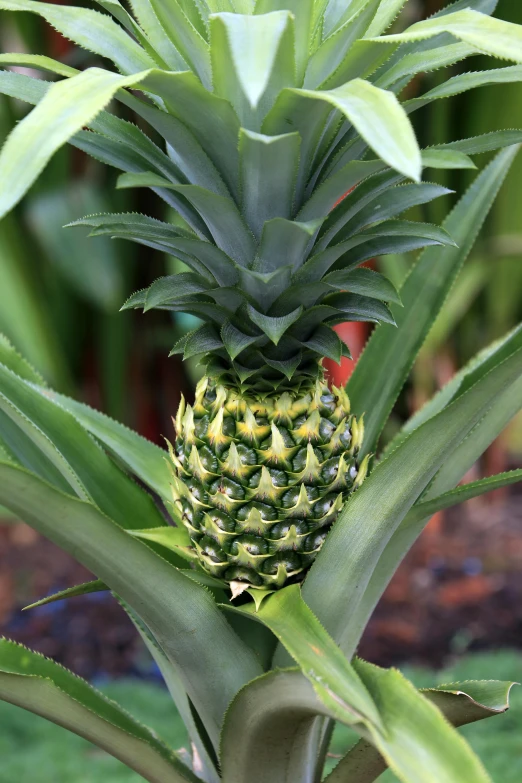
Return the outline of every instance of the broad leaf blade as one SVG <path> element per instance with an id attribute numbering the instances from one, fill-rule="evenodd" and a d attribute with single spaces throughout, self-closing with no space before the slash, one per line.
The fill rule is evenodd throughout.
<path id="1" fill-rule="evenodd" d="M 421 155 L 413 129 L 401 105 L 392 93 L 376 87 L 369 82 L 361 79 L 355 79 L 333 90 L 321 91 L 299 90 L 302 95 L 329 103 L 344 115 L 375 153 L 393 168 L 414 180 L 419 181 L 421 172 Z"/>
<path id="2" fill-rule="evenodd" d="M 197 783 L 197 779 L 172 751 L 158 739 L 153 732 L 137 722 L 117 704 L 104 696 L 83 680 L 52 661 L 13 642 L 3 639 L 0 643 L 0 698 L 38 714 L 89 740 L 113 755 L 152 783 Z"/>

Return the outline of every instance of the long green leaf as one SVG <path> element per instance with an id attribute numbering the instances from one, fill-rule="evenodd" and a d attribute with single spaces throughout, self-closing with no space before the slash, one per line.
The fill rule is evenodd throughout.
<path id="1" fill-rule="evenodd" d="M 60 33 L 80 46 L 112 61 L 125 74 L 132 74 L 155 66 L 154 62 L 138 44 L 118 25 L 105 14 L 88 9 L 66 6 L 58 7 L 52 4 L 33 0 L 0 0 L 0 10 L 9 11 L 28 11 L 40 15 Z M 93 83 L 92 90 L 96 89 Z"/>
<path id="2" fill-rule="evenodd" d="M 483 170 L 443 224 L 458 246 L 424 251 L 399 292 L 405 309 L 392 308 L 397 325 L 396 330 L 383 324 L 376 329 L 358 363 L 347 387 L 354 410 L 359 414 L 366 411 L 364 453 L 368 453 L 374 448 L 385 421 L 410 370 L 411 366 L 461 267 L 470 250 L 517 152 L 518 147 L 511 147 L 501 152 L 487 168 Z"/>
<path id="3" fill-rule="evenodd" d="M 518 349 L 449 406 L 416 430 L 388 457 L 381 462 L 346 506 L 311 569 L 304 586 L 303 594 L 312 609 L 348 655 L 352 655 L 359 640 L 360 627 L 354 628 L 353 620 L 364 597 L 365 591 L 387 546 L 404 518 L 436 473 L 492 406 L 500 392 L 518 381 L 522 372 L 522 349 Z"/>
<path id="4" fill-rule="evenodd" d="M 74 674 L 43 656 L 4 638 L 0 643 L 0 698 L 44 717 L 98 745 L 144 777 L 149 783 L 197 783 L 197 778 L 164 743 L 160 741 L 152 731 L 140 724 L 116 703 L 110 700 Z"/>
<path id="5" fill-rule="evenodd" d="M 220 783 L 220 779 L 215 769 L 214 752 L 209 753 L 200 735 L 200 730 L 197 726 L 193 708 L 187 695 L 181 678 L 177 670 L 172 664 L 149 629 L 130 607 L 130 606 L 120 599 L 118 599 L 124 610 L 130 618 L 159 669 L 169 692 L 193 744 L 193 757 L 197 767 L 198 777 L 206 783 Z"/>
<path id="6" fill-rule="evenodd" d="M 294 783 L 298 781 L 311 779 L 316 749 L 316 715 L 332 715 L 318 697 L 309 681 L 296 669 L 284 669 L 270 672 L 248 684 L 237 695 L 227 712 L 221 740 L 221 758 L 223 778 L 228 783 L 273 783 Z"/>
<path id="7" fill-rule="evenodd" d="M 150 0 L 151 5 L 166 33 L 176 48 L 182 55 L 207 89 L 211 88 L 211 74 L 209 50 L 208 43 L 187 17 L 178 2 L 167 2 L 167 0 Z"/>
<path id="8" fill-rule="evenodd" d="M 349 662 L 302 599 L 299 585 L 293 585 L 285 588 L 266 598 L 258 609 L 252 609 L 251 603 L 244 609 L 237 608 L 236 611 L 245 611 L 269 627 L 296 661 L 309 681 L 320 699 L 338 719 L 349 724 L 354 724 L 362 720 L 382 728 L 380 718 L 374 702 L 369 697 Z"/>
<path id="9" fill-rule="evenodd" d="M 421 155 L 413 129 L 402 107 L 392 93 L 381 89 L 362 79 L 355 79 L 332 90 L 319 91 L 303 90 L 297 91 L 304 96 L 329 103 L 344 115 L 374 152 L 393 168 L 414 180 L 419 181 L 421 170 Z"/>
<path id="10" fill-rule="evenodd" d="M 0 156 L 0 216 L 5 215 L 23 196 L 44 168 L 54 153 L 85 125 L 89 123 L 108 103 L 119 88 L 136 81 L 136 77 L 124 77 L 96 68 L 91 68 L 78 75 L 52 85 L 36 108 L 21 121 L 11 133 L 3 147 Z"/>
<path id="11" fill-rule="evenodd" d="M 179 572 L 146 546 L 120 529 L 92 505 L 66 496 L 26 471 L 6 463 L 0 463 L 0 501 L 37 530 L 73 556 L 127 602 L 148 626 L 181 676 L 188 693 L 202 719 L 211 738 L 216 744 L 225 711 L 231 699 L 244 684 L 263 672 L 253 652 L 242 643 L 232 630 L 205 589 Z"/>
<path id="12" fill-rule="evenodd" d="M 47 398 L 47 389 L 41 393 L 0 364 L 0 404 L 3 411 L 16 426 L 21 429 L 61 472 L 79 497 L 92 500 L 101 510 L 109 515 L 123 528 L 157 527 L 165 523 L 150 497 L 121 471 L 99 447 L 72 415 Z"/>
<path id="13" fill-rule="evenodd" d="M 429 91 L 420 97 L 403 103 L 409 112 L 422 107 L 437 99 L 450 97 L 477 88 L 496 84 L 515 83 L 522 81 L 522 66 L 512 66 L 504 68 L 461 74 L 450 79 Z"/>
<path id="14" fill-rule="evenodd" d="M 522 470 L 513 470 L 469 483 L 426 501 L 415 504 L 405 519 L 405 524 L 411 524 L 430 517 L 437 512 L 503 487 L 509 486 L 522 481 Z"/>
<path id="15" fill-rule="evenodd" d="M 422 21 L 415 24 L 402 33 L 377 38 L 373 40 L 389 43 L 402 43 L 410 41 L 418 41 L 445 33 L 449 33 L 459 39 L 477 48 L 478 51 L 504 59 L 522 62 L 522 26 L 494 18 L 473 10 L 463 10 Z"/>
<path id="16" fill-rule="evenodd" d="M 100 580 L 94 580 L 69 588 L 65 589 L 41 599 L 31 604 L 24 607 L 23 611 L 30 610 L 56 602 L 93 593 L 103 592 L 108 590 L 107 586 Z"/>

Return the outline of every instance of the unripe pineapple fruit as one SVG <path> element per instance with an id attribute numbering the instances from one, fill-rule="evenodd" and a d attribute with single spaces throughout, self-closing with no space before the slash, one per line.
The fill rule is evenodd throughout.
<path id="1" fill-rule="evenodd" d="M 205 377 L 197 386 L 194 407 L 181 402 L 176 419 L 176 442 L 171 454 L 175 469 L 174 498 L 203 568 L 210 574 L 231 583 L 244 583 L 254 587 L 272 589 L 282 587 L 290 579 L 300 579 L 319 551 L 330 528 L 348 496 L 362 481 L 366 472 L 367 458 L 359 465 L 357 458 L 363 435 L 362 423 L 350 415 L 350 406 L 346 393 L 319 380 L 307 391 L 296 394 L 286 391 L 280 394 L 251 397 L 212 383 Z"/>

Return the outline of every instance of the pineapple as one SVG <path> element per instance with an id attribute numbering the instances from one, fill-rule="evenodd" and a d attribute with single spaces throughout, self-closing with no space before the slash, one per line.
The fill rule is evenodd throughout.
<path id="1" fill-rule="evenodd" d="M 440 95 L 412 100 L 406 110 L 397 97 L 415 74 L 437 68 L 479 49 L 519 61 L 520 48 L 501 46 L 488 30 L 489 18 L 460 3 L 401 34 L 385 35 L 403 3 L 386 0 L 168 0 L 130 2 L 135 18 L 117 3 L 99 3 L 116 18 L 91 10 L 27 1 L 20 5 L 0 0 L 0 8 L 34 11 L 62 33 L 114 63 L 123 76 L 95 67 L 81 73 L 45 58 L 5 54 L 3 63 L 41 67 L 67 77 L 51 87 L 21 74 L 0 72 L 0 91 L 40 105 L 14 130 L 1 155 L 10 175 L 11 149 L 32 149 L 47 122 L 55 130 L 42 136 L 38 154 L 24 161 L 16 186 L 3 192 L 0 215 L 18 201 L 54 150 L 67 141 L 98 159 L 123 170 L 118 187 L 149 187 L 177 213 L 172 224 L 137 214 L 92 215 L 76 223 L 92 227 L 92 235 L 106 234 L 135 241 L 177 257 L 185 267 L 133 295 L 123 307 L 185 312 L 197 316 L 202 324 L 179 341 L 172 353 L 198 358 L 206 369 L 192 406 L 182 401 L 176 417 L 176 438 L 171 449 L 174 501 L 190 536 L 194 555 L 207 573 L 239 589 L 273 590 L 303 578 L 340 511 L 367 474 L 368 454 L 362 460 L 363 420 L 352 415 L 345 391 L 327 385 L 321 361 L 351 355 L 332 327 L 347 320 L 394 324 L 390 304 L 401 302 L 390 280 L 360 265 L 377 255 L 455 243 L 443 228 L 400 218 L 409 209 L 449 192 L 441 186 L 420 180 L 423 168 L 473 168 L 462 147 L 420 151 L 408 114 Z M 113 97 L 140 117 L 139 127 L 102 110 Z M 447 47 L 446 59 L 440 57 L 440 35 L 469 42 Z M 147 125 L 162 142 L 159 146 L 141 127 Z"/>
<path id="2" fill-rule="evenodd" d="M 350 414 L 349 401 L 344 390 L 332 389 L 321 379 L 296 394 L 289 391 L 253 395 L 212 383 L 207 376 L 198 383 L 194 407 L 181 402 L 176 419 L 176 443 L 170 454 L 175 467 L 174 485 L 175 499 L 202 565 L 207 572 L 230 583 L 237 594 L 246 586 L 268 589 L 279 589 L 290 579 L 300 578 L 321 548 L 329 529 L 350 493 L 361 483 L 367 470 L 368 455 L 359 466 L 357 459 L 363 436 L 363 424 Z"/>

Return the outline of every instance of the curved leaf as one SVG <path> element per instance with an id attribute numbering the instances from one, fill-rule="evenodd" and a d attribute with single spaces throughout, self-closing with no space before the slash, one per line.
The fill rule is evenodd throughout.
<path id="1" fill-rule="evenodd" d="M 147 625 L 178 672 L 212 740 L 216 743 L 225 711 L 231 699 L 244 684 L 263 673 L 254 653 L 236 636 L 207 591 L 170 565 L 144 544 L 126 533 L 92 505 L 64 495 L 28 472 L 7 463 L 0 463 L 0 503 L 13 510 L 18 516 L 73 556 L 127 602 Z M 220 673 L 219 677 L 214 676 L 217 668 Z"/>
<path id="2" fill-rule="evenodd" d="M 3 639 L 0 643 L 0 698 L 44 717 L 98 745 L 144 777 L 149 783 L 197 783 L 197 778 L 180 760 L 177 755 L 159 740 L 153 732 L 140 724 L 117 704 L 100 693 L 83 680 L 52 661 L 13 642 Z"/>
<path id="3" fill-rule="evenodd" d="M 143 49 L 118 25 L 106 15 L 93 10 L 76 7 L 64 6 L 59 8 L 53 4 L 31 0 L 0 0 L 0 10 L 11 11 L 28 11 L 40 15 L 60 33 L 80 46 L 112 61 L 125 74 L 133 74 L 148 68 L 153 68 L 155 63 Z"/>
<path id="4" fill-rule="evenodd" d="M 421 155 L 413 129 L 401 105 L 392 93 L 381 89 L 362 79 L 355 79 L 332 90 L 318 91 L 304 90 L 296 91 L 304 96 L 329 103 L 343 114 L 375 153 L 393 168 L 414 180 L 420 181 L 421 169 Z"/>
<path id="5" fill-rule="evenodd" d="M 34 609 L 43 606 L 59 601 L 88 594 L 108 591 L 108 587 L 100 580 L 94 580 L 69 588 L 65 589 L 41 599 L 31 604 L 24 607 L 23 611 Z"/>

